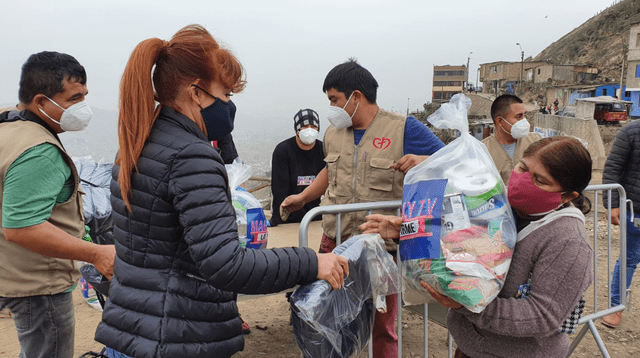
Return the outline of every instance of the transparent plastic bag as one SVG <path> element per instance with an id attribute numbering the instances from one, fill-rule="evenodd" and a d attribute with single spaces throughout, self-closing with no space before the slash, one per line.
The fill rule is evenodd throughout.
<path id="1" fill-rule="evenodd" d="M 368 342 L 372 329 L 375 309 L 374 297 L 390 295 L 398 292 L 399 284 L 397 277 L 397 268 L 392 258 L 384 248 L 384 243 L 379 235 L 363 234 L 351 238 L 335 248 L 333 252 L 349 259 L 349 276 L 345 278 L 345 287 L 334 291 L 327 281 L 321 280 L 297 288 L 289 299 L 292 313 L 291 319 L 296 341 L 304 357 L 341 358 L 353 356 L 361 352 Z"/>
<path id="2" fill-rule="evenodd" d="M 441 293 L 448 296 L 474 312 L 481 312 L 499 293 L 506 278 L 517 236 L 514 218 L 507 200 L 506 188 L 488 151 L 482 143 L 469 134 L 467 111 L 471 105 L 471 99 L 459 93 L 427 119 L 437 128 L 459 130 L 460 136 L 426 160 L 410 170 L 404 178 L 405 192 L 403 199 L 403 226 L 405 233 L 401 232 L 400 251 L 411 258 L 402 261 L 405 303 L 410 305 L 433 302 L 433 299 L 419 281 L 424 281 Z M 441 216 L 435 219 L 429 219 L 429 225 L 416 226 L 419 221 L 426 222 L 425 216 L 417 216 L 410 209 L 422 200 L 431 200 L 428 205 L 441 205 Z M 439 204 L 435 198 L 419 198 L 420 191 L 438 184 L 446 183 Z M 416 238 L 423 240 L 430 245 L 423 256 L 415 255 Z M 412 197 L 405 197 L 411 190 L 416 194 Z"/>
<path id="3" fill-rule="evenodd" d="M 241 246 L 256 249 L 262 249 L 267 247 L 268 240 L 267 221 L 260 201 L 254 196 L 241 187 L 242 184 L 251 178 L 251 166 L 245 164 L 238 160 L 231 164 L 225 165 L 227 171 L 232 197 L 232 201 L 236 214 L 236 221 L 238 228 L 238 235 Z"/>
<path id="4" fill-rule="evenodd" d="M 113 163 L 97 162 L 89 155 L 84 157 L 73 157 L 72 159 L 81 179 L 81 187 L 84 194 L 82 198 L 83 202 L 83 211 L 86 223 L 90 222 L 94 219 L 102 219 L 110 216 L 112 210 L 110 200 L 110 184 L 112 173 Z"/>

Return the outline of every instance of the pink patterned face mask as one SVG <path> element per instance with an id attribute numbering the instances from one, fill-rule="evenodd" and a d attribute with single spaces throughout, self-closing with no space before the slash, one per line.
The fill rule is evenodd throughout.
<path id="1" fill-rule="evenodd" d="M 508 200 L 511 206 L 521 214 L 533 216 L 542 216 L 558 208 L 562 203 L 562 193 L 556 193 L 544 191 L 534 184 L 529 172 L 519 173 L 512 171 L 509 179 L 508 194 Z"/>

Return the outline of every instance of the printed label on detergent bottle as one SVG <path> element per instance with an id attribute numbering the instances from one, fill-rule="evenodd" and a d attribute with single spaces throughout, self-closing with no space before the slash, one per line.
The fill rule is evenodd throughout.
<path id="1" fill-rule="evenodd" d="M 506 209 L 505 202 L 506 198 L 502 189 L 501 183 L 499 181 L 494 188 L 483 194 L 476 196 L 472 196 L 464 195 L 465 204 L 466 204 L 469 216 L 472 219 L 478 219 L 482 217 L 491 216 L 493 217 L 498 216 Z"/>

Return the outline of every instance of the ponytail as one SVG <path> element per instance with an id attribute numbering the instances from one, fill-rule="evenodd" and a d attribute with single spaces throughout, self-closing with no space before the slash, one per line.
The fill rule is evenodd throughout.
<path id="1" fill-rule="evenodd" d="M 130 194 L 131 188 L 131 177 L 134 169 L 137 169 L 137 162 L 148 137 L 157 114 L 154 112 L 155 104 L 152 77 L 152 70 L 158 58 L 160 52 L 165 46 L 165 42 L 155 37 L 144 41 L 136 46 L 126 66 L 120 85 L 120 104 L 118 120 L 119 151 L 116 162 L 120 167 L 118 178 L 122 197 L 128 210 L 131 212 Z"/>
<path id="2" fill-rule="evenodd" d="M 175 107 L 175 102 L 181 89 L 198 79 L 208 85 L 217 81 L 236 94 L 243 90 L 245 83 L 242 65 L 228 50 L 222 49 L 208 31 L 199 25 L 188 25 L 177 32 L 169 42 L 154 38 L 143 41 L 135 48 L 127 64 L 121 81 L 119 117 L 118 121 L 119 153 L 116 162 L 120 167 L 118 178 L 122 197 L 129 212 L 131 212 L 131 178 L 155 120 L 162 106 Z M 160 104 L 154 111 L 156 101 Z"/>

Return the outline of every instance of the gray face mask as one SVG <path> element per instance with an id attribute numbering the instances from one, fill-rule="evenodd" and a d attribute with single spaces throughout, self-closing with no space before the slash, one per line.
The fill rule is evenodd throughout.
<path id="1" fill-rule="evenodd" d="M 59 121 L 54 119 L 41 109 L 38 110 L 52 121 L 60 126 L 62 130 L 66 132 L 75 131 L 82 131 L 87 127 L 92 117 L 93 113 L 86 101 L 79 102 L 65 109 L 51 99 L 45 96 L 50 101 L 64 111 Z"/>

